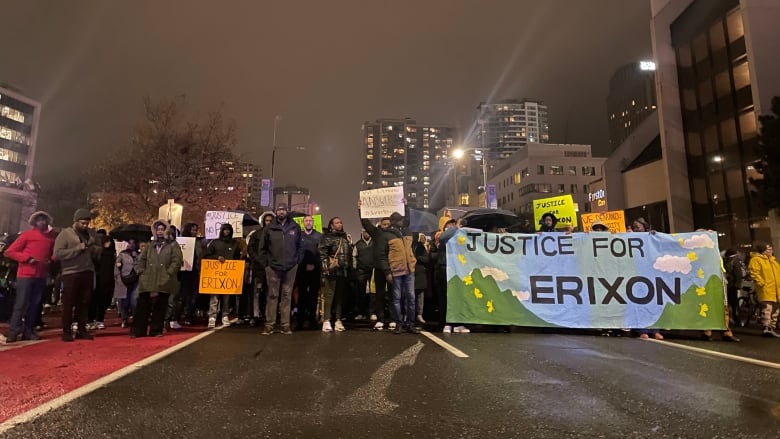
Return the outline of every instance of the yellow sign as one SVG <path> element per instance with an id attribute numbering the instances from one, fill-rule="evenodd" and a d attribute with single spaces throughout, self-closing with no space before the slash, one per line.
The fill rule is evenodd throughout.
<path id="1" fill-rule="evenodd" d="M 227 260 L 222 263 L 214 259 L 203 259 L 201 263 L 199 290 L 199 294 L 223 294 L 238 295 L 242 294 L 245 263 L 243 260 Z"/>
<path id="2" fill-rule="evenodd" d="M 322 220 L 322 216 L 319 214 L 315 215 L 312 215 L 313 223 L 313 229 L 323 234 Z M 302 216 L 293 218 L 294 221 L 299 225 L 302 230 L 304 230 L 304 216 Z"/>
<path id="3" fill-rule="evenodd" d="M 575 227 L 578 225 L 575 204 L 571 195 L 567 194 L 561 196 L 535 200 L 533 201 L 534 213 L 534 221 L 537 226 L 545 213 L 551 213 L 559 220 L 555 228 Z"/>
<path id="4" fill-rule="evenodd" d="M 600 220 L 608 227 L 610 232 L 615 233 L 625 233 L 626 231 L 625 215 L 623 210 L 615 210 L 617 211 L 612 211 L 593 213 L 583 213 L 581 216 L 583 231 L 587 232 L 591 231 L 591 226 L 596 220 Z"/>

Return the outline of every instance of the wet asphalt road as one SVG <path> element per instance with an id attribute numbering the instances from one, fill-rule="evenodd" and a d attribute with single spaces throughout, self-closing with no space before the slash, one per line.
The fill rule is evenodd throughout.
<path id="1" fill-rule="evenodd" d="M 6 433 L 2 438 L 100 438 L 104 437 L 227 438 L 281 437 L 325 438 L 466 437 L 471 438 L 660 437 L 703 438 L 780 437 L 780 370 L 690 352 L 636 339 L 563 334 L 518 333 L 512 334 L 490 333 L 453 334 L 443 338 L 470 356 L 459 359 L 425 337 L 353 330 L 338 334 L 298 332 L 291 336 L 260 336 L 254 328 L 227 328 L 111 384 Z M 754 337 L 741 345 L 687 341 L 682 343 L 740 353 L 757 351 L 768 361 L 777 361 L 780 344 Z"/>

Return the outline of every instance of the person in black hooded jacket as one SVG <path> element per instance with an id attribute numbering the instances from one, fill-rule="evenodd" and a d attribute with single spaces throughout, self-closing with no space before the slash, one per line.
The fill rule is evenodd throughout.
<path id="1" fill-rule="evenodd" d="M 323 294 L 323 303 L 322 332 L 329 332 L 335 331 L 340 332 L 345 330 L 342 321 L 342 303 L 347 293 L 348 287 L 348 268 L 352 263 L 352 256 L 346 234 L 343 230 L 342 220 L 338 217 L 334 217 L 329 222 L 327 229 L 319 244 L 319 252 L 325 284 Z M 331 310 L 335 315 L 335 323 L 331 327 Z"/>
<path id="2" fill-rule="evenodd" d="M 227 260 L 235 260 L 240 259 L 238 246 L 233 238 L 233 229 L 231 225 L 226 223 L 220 227 L 219 238 L 209 242 L 204 252 L 203 259 L 218 259 L 221 263 Z M 219 295 L 212 295 L 210 302 L 208 314 L 209 316 L 208 325 L 209 329 L 215 327 L 217 314 L 220 307 Z M 230 295 L 222 295 L 221 305 L 222 321 L 223 326 L 230 326 L 229 311 L 229 303 Z"/>

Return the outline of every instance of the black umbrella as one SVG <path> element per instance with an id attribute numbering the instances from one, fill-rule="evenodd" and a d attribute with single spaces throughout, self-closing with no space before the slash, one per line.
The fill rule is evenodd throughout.
<path id="1" fill-rule="evenodd" d="M 493 227 L 508 228 L 513 226 L 520 222 L 520 218 L 514 213 L 510 211 L 501 209 L 483 209 L 471 210 L 461 217 L 461 221 L 465 222 L 465 226 L 484 230 L 488 230 Z"/>
<path id="2" fill-rule="evenodd" d="M 247 226 L 260 225 L 260 224 L 259 220 L 250 214 L 246 212 L 237 210 L 234 210 L 230 212 L 233 212 L 243 214 L 242 221 L 242 226 L 246 227 Z"/>
<path id="3" fill-rule="evenodd" d="M 132 239 L 141 242 L 146 241 L 150 241 L 152 237 L 151 229 L 149 225 L 139 224 L 136 223 L 132 224 L 127 224 L 121 225 L 111 230 L 110 235 L 112 238 L 120 241 L 126 241 Z"/>

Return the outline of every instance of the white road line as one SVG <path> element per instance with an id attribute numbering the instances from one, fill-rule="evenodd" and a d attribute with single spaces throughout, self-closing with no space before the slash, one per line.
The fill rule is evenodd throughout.
<path id="1" fill-rule="evenodd" d="M 756 359 L 748 357 L 744 357 L 701 348 L 694 347 L 672 342 L 650 339 L 644 341 L 649 341 L 676 348 L 704 354 L 747 363 L 763 367 L 771 368 L 780 370 L 780 363 L 775 363 Z"/>
<path id="2" fill-rule="evenodd" d="M 451 353 L 455 356 L 461 358 L 467 358 L 470 356 L 433 334 L 427 331 L 421 331 L 421 334 Z"/>
<path id="3" fill-rule="evenodd" d="M 88 394 L 139 369 L 167 356 L 185 347 L 198 341 L 215 332 L 216 331 L 209 330 L 168 348 L 151 356 L 132 364 L 56 398 L 26 412 L 0 423 L 0 435 L 18 425 L 31 421 L 52 410 L 60 407 L 78 398 Z"/>

